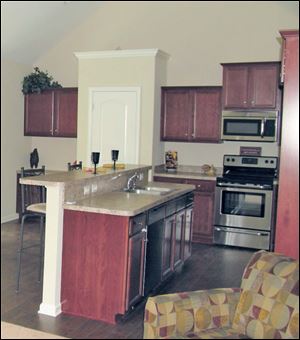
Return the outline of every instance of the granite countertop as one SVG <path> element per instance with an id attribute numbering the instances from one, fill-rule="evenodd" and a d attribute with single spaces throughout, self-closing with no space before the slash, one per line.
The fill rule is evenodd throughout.
<path id="1" fill-rule="evenodd" d="M 154 172 L 154 176 L 166 177 L 175 178 L 183 178 L 201 180 L 216 180 L 216 177 L 221 175 L 222 173 L 223 168 L 215 167 L 216 170 L 214 174 L 208 174 L 204 173 L 201 169 L 201 166 L 191 166 L 179 165 L 176 171 L 167 171 L 165 170 L 163 165 L 161 165 L 156 167 Z"/>
<path id="2" fill-rule="evenodd" d="M 129 193 L 120 191 L 115 191 L 101 194 L 82 199 L 73 204 L 64 203 L 64 209 L 88 212 L 102 213 L 104 214 L 124 216 L 134 216 L 160 204 L 164 203 L 172 199 L 194 190 L 196 188 L 192 185 L 182 184 L 167 183 L 149 182 L 147 186 L 169 188 L 174 190 L 166 194 L 162 195 L 143 194 Z"/>
<path id="3" fill-rule="evenodd" d="M 110 176 L 115 173 L 116 174 L 123 172 L 135 170 L 142 170 L 151 169 L 151 166 L 141 165 L 126 165 L 125 169 L 118 169 L 114 170 L 110 169 L 104 169 L 103 172 L 100 172 L 95 175 L 92 173 L 78 170 L 70 171 L 60 171 L 48 173 L 44 175 L 28 177 L 20 179 L 20 183 L 23 183 L 29 185 L 38 185 L 43 186 L 52 185 L 56 185 L 78 181 L 79 180 L 90 179 L 94 178 L 98 176 L 104 176 L 108 175 Z"/>

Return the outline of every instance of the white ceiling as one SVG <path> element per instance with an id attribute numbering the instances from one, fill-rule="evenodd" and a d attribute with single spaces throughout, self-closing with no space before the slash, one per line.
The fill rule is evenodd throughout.
<path id="1" fill-rule="evenodd" d="M 67 32 L 79 24 L 84 20 L 104 2 L 100 1 L 1 1 L 1 58 L 11 59 L 17 62 L 29 64 L 33 64 L 36 59 L 45 53 L 50 48 Z"/>

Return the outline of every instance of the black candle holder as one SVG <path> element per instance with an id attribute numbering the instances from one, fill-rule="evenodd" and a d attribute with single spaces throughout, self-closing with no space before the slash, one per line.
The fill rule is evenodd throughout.
<path id="1" fill-rule="evenodd" d="M 100 152 L 92 152 L 91 157 L 91 159 L 94 165 L 94 174 L 96 174 L 96 167 L 99 162 L 100 156 Z"/>
<path id="2" fill-rule="evenodd" d="M 114 171 L 116 168 L 115 164 L 118 159 L 119 151 L 120 150 L 112 150 L 111 152 L 113 163 L 114 161 L 113 167 Z"/>

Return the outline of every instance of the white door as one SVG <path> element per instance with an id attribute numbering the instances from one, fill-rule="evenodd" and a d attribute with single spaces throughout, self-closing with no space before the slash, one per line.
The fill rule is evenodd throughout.
<path id="1" fill-rule="evenodd" d="M 119 151 L 119 155 L 118 162 L 129 164 L 138 164 L 139 144 L 139 122 L 140 100 L 140 88 L 128 88 L 101 88 L 91 89 L 91 112 L 89 122 L 89 143 L 87 164 L 92 165 L 90 156 L 92 151 L 100 152 L 100 164 L 111 163 L 111 150 L 115 149 Z"/>

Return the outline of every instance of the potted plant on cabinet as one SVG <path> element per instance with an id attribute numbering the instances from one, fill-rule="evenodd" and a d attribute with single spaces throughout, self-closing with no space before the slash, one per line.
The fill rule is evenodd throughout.
<path id="1" fill-rule="evenodd" d="M 22 84 L 22 93 L 25 95 L 31 93 L 40 93 L 44 90 L 56 88 L 62 88 L 62 87 L 57 81 L 53 81 L 53 77 L 49 75 L 47 71 L 46 72 L 40 71 L 39 67 L 35 67 L 33 72 L 30 74 L 24 77 Z"/>

